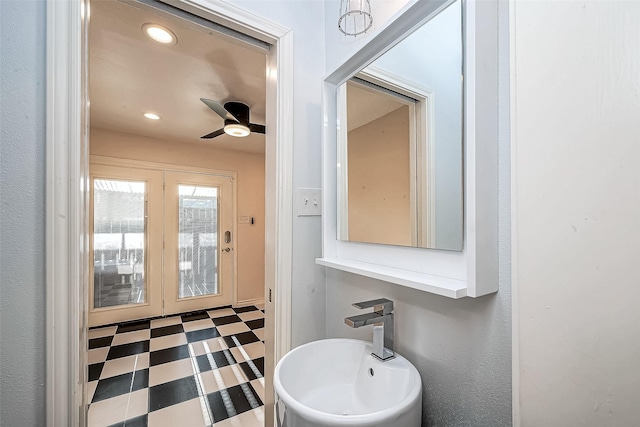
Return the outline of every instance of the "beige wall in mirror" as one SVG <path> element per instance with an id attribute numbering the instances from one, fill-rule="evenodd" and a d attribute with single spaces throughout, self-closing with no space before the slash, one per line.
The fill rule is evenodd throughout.
<path id="1" fill-rule="evenodd" d="M 461 0 L 455 2 L 338 88 L 338 240 L 461 251 L 463 246 L 463 117 L 462 76 L 463 72 L 462 19 Z"/>
<path id="2" fill-rule="evenodd" d="M 351 241 L 392 244 L 408 246 L 414 244 L 415 220 L 415 199 L 411 183 L 410 164 L 412 157 L 410 135 L 410 107 L 393 95 L 350 81 L 347 85 L 347 103 L 348 143 L 347 148 L 348 168 L 348 237 Z M 372 109 L 366 106 L 378 107 Z"/>

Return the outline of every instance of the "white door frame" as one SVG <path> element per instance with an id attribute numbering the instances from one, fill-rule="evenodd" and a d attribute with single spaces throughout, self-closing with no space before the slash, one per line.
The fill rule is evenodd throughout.
<path id="1" fill-rule="evenodd" d="M 82 426 L 86 425 L 84 394 L 86 371 L 87 297 L 85 288 L 88 281 L 88 124 L 86 64 L 84 60 L 86 53 L 87 5 L 84 0 L 47 1 L 47 48 L 46 231 L 46 410 L 47 426 Z M 266 127 L 273 130 L 266 134 L 266 199 L 276 201 L 266 205 L 265 268 L 265 294 L 266 322 L 275 326 L 265 329 L 266 356 L 265 372 L 273 372 L 273 365 L 290 349 L 290 328 L 292 240 L 293 66 L 293 34 L 290 30 L 218 0 L 164 0 L 169 4 L 272 44 L 267 63 L 267 104 Z M 266 375 L 265 415 L 266 425 L 273 425 L 272 377 Z"/>

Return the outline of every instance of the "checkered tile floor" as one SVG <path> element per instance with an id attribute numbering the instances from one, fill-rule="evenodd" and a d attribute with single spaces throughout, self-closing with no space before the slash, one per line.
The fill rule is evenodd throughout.
<path id="1" fill-rule="evenodd" d="M 110 426 L 211 426 L 220 427 L 233 426 L 252 427 L 263 426 L 264 375 L 264 313 L 258 307 L 226 308 L 89 330 L 89 357 L 87 399 L 90 403 L 88 413 L 89 427 Z"/>

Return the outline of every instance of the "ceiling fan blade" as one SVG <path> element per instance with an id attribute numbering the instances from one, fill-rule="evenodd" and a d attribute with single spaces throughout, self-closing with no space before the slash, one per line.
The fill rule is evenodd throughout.
<path id="1" fill-rule="evenodd" d="M 250 123 L 249 126 L 251 132 L 254 133 L 258 133 L 265 134 L 266 129 L 264 125 Z"/>
<path id="2" fill-rule="evenodd" d="M 230 120 L 234 122 L 239 123 L 238 119 L 226 110 L 223 105 L 218 102 L 214 100 L 203 98 L 199 99 L 204 103 L 221 117 L 226 120 Z"/>
<path id="3" fill-rule="evenodd" d="M 215 131 L 201 137 L 201 139 L 209 139 L 214 138 L 221 135 L 225 133 L 223 128 L 220 129 Z"/>

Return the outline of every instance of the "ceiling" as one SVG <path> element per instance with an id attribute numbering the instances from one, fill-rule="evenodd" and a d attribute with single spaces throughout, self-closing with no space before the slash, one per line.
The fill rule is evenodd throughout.
<path id="1" fill-rule="evenodd" d="M 232 137 L 225 134 L 213 139 L 199 139 L 204 135 L 221 128 L 224 121 L 199 99 L 208 98 L 222 102 L 237 101 L 247 104 L 251 109 L 251 122 L 265 125 L 266 67 L 266 53 L 259 48 L 195 23 L 140 3 L 111 0 L 91 1 L 89 41 L 89 90 L 91 127 L 171 141 L 181 144 L 200 144 L 223 149 L 257 153 L 264 153 L 264 134 L 252 134 L 243 138 Z M 171 29 L 179 39 L 175 45 L 161 45 L 148 38 L 141 29 L 145 23 L 156 23 Z M 146 111 L 161 115 L 161 120 L 153 121 L 142 116 Z"/>
<path id="2" fill-rule="evenodd" d="M 347 90 L 347 131 L 351 131 L 371 122 L 392 112 L 407 104 L 401 102 L 398 98 L 390 94 L 385 90 L 377 90 L 372 86 L 362 85 L 351 80 L 346 82 Z"/>

